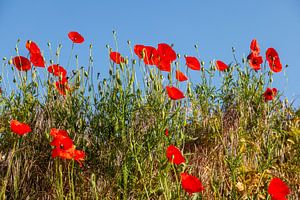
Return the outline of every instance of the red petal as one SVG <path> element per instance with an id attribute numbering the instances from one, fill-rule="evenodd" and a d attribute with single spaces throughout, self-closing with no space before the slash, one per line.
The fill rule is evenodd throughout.
<path id="1" fill-rule="evenodd" d="M 176 53 L 172 48 L 172 47 L 167 44 L 163 43 L 159 43 L 161 44 L 158 44 L 157 52 L 158 52 L 160 58 L 166 60 L 168 60 L 172 62 L 175 60 L 176 60 Z"/>
<path id="2" fill-rule="evenodd" d="M 185 159 L 182 154 L 180 150 L 176 147 L 174 145 L 170 145 L 167 149 L 166 152 L 166 156 L 170 162 L 175 164 L 179 165 L 183 163 L 185 163 Z"/>
<path id="3" fill-rule="evenodd" d="M 200 63 L 196 57 L 187 56 L 186 58 L 185 56 L 186 64 L 190 69 L 195 70 L 200 70 L 201 66 Z"/>
<path id="4" fill-rule="evenodd" d="M 216 61 L 216 66 L 219 71 L 223 71 L 227 69 L 228 67 L 225 63 L 219 60 Z"/>
<path id="5" fill-rule="evenodd" d="M 268 189 L 268 193 L 271 195 L 272 199 L 284 199 L 290 192 L 290 191 L 287 185 L 279 178 L 273 178 L 270 182 Z"/>
<path id="6" fill-rule="evenodd" d="M 29 60 L 25 57 L 21 56 L 17 56 L 13 58 L 12 61 L 13 63 L 19 71 L 27 71 L 31 69 L 31 65 Z"/>
<path id="7" fill-rule="evenodd" d="M 187 76 L 184 76 L 186 75 L 181 72 L 182 71 L 176 70 L 176 79 L 181 82 L 188 80 Z"/>
<path id="8" fill-rule="evenodd" d="M 84 41 L 84 39 L 82 35 L 77 32 L 69 32 L 68 36 L 71 41 L 75 43 L 83 43 Z"/>
<path id="9" fill-rule="evenodd" d="M 123 63 L 125 61 L 123 57 L 122 57 L 120 53 L 116 52 L 110 52 L 110 59 L 117 64 Z"/>
<path id="10" fill-rule="evenodd" d="M 178 100 L 186 97 L 184 95 L 178 88 L 172 86 L 170 87 L 171 86 L 166 86 L 166 89 L 169 97 L 173 100 Z"/>
<path id="11" fill-rule="evenodd" d="M 171 70 L 171 61 L 166 59 L 158 61 L 157 65 L 156 63 L 157 68 L 161 70 L 162 71 L 170 72 Z"/>
<path id="12" fill-rule="evenodd" d="M 255 56 L 258 56 L 260 52 L 260 48 L 256 40 L 257 39 L 254 39 L 251 41 L 250 48 L 252 52 Z"/>
<path id="13" fill-rule="evenodd" d="M 157 51 L 154 47 L 148 46 L 144 46 L 143 50 L 144 58 L 144 63 L 147 65 L 154 65 L 157 63 L 158 57 L 157 59 L 158 55 Z"/>
<path id="14" fill-rule="evenodd" d="M 181 180 L 182 188 L 187 192 L 190 194 L 200 192 L 204 190 L 204 188 L 200 180 L 196 177 L 188 174 L 184 172 L 180 174 L 181 176 Z"/>
<path id="15" fill-rule="evenodd" d="M 68 132 L 67 131 L 54 128 L 53 127 L 50 131 L 50 135 L 53 137 L 56 137 L 60 135 L 61 136 L 69 137 L 68 136 Z"/>
<path id="16" fill-rule="evenodd" d="M 37 67 L 45 67 L 45 64 L 43 56 L 41 54 L 35 53 L 36 54 L 31 54 L 30 56 L 30 60 L 33 65 Z"/>
<path id="17" fill-rule="evenodd" d="M 134 47 L 134 51 L 137 56 L 141 59 L 143 59 L 143 50 L 145 46 L 143 45 L 135 45 Z"/>
<path id="18" fill-rule="evenodd" d="M 41 52 L 37 44 L 34 42 L 30 40 L 29 39 L 26 43 L 26 47 L 30 53 L 31 54 L 41 54 Z"/>
<path id="19" fill-rule="evenodd" d="M 19 135 L 21 135 L 21 136 L 26 134 L 32 131 L 29 125 L 24 123 L 22 123 L 16 120 L 11 120 L 10 125 L 10 127 L 11 131 Z"/>
<path id="20" fill-rule="evenodd" d="M 73 148 L 74 144 L 73 145 L 73 140 L 70 138 L 65 136 L 59 135 L 55 137 L 50 143 L 51 146 L 53 146 L 61 148 L 65 150 L 72 148 Z"/>

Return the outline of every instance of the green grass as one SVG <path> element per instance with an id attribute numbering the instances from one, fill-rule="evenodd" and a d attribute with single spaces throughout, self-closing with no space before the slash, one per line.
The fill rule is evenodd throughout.
<path id="1" fill-rule="evenodd" d="M 280 98 L 282 90 L 273 101 L 265 102 L 262 95 L 266 87 L 270 87 L 273 81 L 272 74 L 266 64 L 261 71 L 255 72 L 249 66 L 245 58 L 231 62 L 229 70 L 222 72 L 216 70 L 214 62 L 203 63 L 201 71 L 188 71 L 189 74 L 198 73 L 199 83 L 188 82 L 185 92 L 186 98 L 181 101 L 171 101 L 167 95 L 164 87 L 172 82 L 176 86 L 174 75 L 165 78 L 157 68 L 146 66 L 134 56 L 128 56 L 125 63 L 120 65 L 110 63 L 107 68 L 109 76 L 105 79 L 98 77 L 95 81 L 92 50 L 91 45 L 89 64 L 84 68 L 79 67 L 78 56 L 74 56 L 78 67 L 69 72 L 72 91 L 63 97 L 54 89 L 52 76 L 46 75 L 43 81 L 39 74 L 47 74 L 46 69 L 36 68 L 26 73 L 17 71 L 9 60 L 3 59 L 1 80 L 0 109 L 0 199 L 192 199 L 270 199 L 266 191 L 271 178 L 278 177 L 285 181 L 292 191 L 288 199 L 298 199 L 300 191 L 300 115 L 287 100 Z M 51 128 L 67 129 L 77 148 L 85 151 L 87 155 L 82 168 L 73 160 L 52 159 L 49 133 Z M 190 196 L 181 188 L 179 174 L 184 170 L 196 176 L 203 182 L 205 189 L 202 193 Z M 186 165 L 175 166 L 169 163 L 166 157 L 166 147 L 172 143 L 182 150 L 187 161 Z M 22 138 L 10 131 L 9 123 L 12 118 L 30 124 L 33 131 Z M 45 60 L 54 63 L 58 63 L 61 47 L 56 50 L 56 56 Z M 8 73 L 14 74 L 8 81 L 3 82 Z M 169 137 L 164 136 L 165 128 L 169 128 Z M 220 86 L 213 84 L 216 80 L 220 80 Z M 179 63 L 175 63 L 173 68 L 179 67 Z M 183 61 L 180 68 L 184 68 Z"/>

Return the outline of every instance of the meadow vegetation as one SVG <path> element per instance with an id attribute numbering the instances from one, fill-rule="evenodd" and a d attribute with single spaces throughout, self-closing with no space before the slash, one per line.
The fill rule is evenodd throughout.
<path id="1" fill-rule="evenodd" d="M 300 115 L 287 99 L 282 98 L 283 92 L 271 87 L 273 83 L 287 68 L 281 64 L 276 51 L 271 48 L 264 59 L 260 58 L 259 44 L 255 44 L 252 40 L 249 57 L 237 59 L 233 48 L 233 61 L 227 64 L 219 60 L 204 63 L 196 46 L 195 55 L 185 56 L 176 53 L 174 59 L 173 47 L 166 44 L 159 44 L 158 48 L 141 45 L 133 45 L 128 41 L 130 55 L 122 55 L 115 49 L 108 48 L 108 55 L 111 59 L 107 66 L 108 76 L 105 78 L 96 73 L 98 66 L 94 66 L 91 44 L 88 66 L 81 67 L 76 54 L 69 57 L 77 62 L 75 67 L 60 68 L 59 57 L 61 50 L 69 51 L 58 46 L 50 59 L 43 56 L 47 49 L 41 51 L 33 41 L 22 42 L 18 41 L 15 54 L 10 59 L 3 58 L 0 88 L 0 199 L 272 199 L 269 185 L 271 180 L 278 176 L 289 188 L 288 199 L 300 199 Z M 186 174 L 194 176 L 203 185 L 197 188 L 187 189 L 189 182 L 183 185 L 183 179 Z M 76 35 L 68 34 L 73 43 L 71 53 L 85 40 Z M 30 59 L 20 57 L 19 48 L 28 48 Z M 190 74 L 197 74 L 197 82 L 190 81 Z M 175 149 L 173 153 L 167 152 L 169 145 L 174 145 Z M 49 51 L 53 51 L 50 43 L 48 43 Z M 61 133 L 61 140 L 56 137 Z"/>

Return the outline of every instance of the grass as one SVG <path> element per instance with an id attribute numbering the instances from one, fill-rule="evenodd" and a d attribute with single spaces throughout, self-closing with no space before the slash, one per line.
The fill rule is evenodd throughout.
<path id="1" fill-rule="evenodd" d="M 132 55 L 126 58 L 126 62 L 119 65 L 112 62 L 108 65 L 109 76 L 105 79 L 94 76 L 93 56 L 91 44 L 89 64 L 84 68 L 79 67 L 78 56 L 70 56 L 77 64 L 76 69 L 69 71 L 71 91 L 65 96 L 60 95 L 53 86 L 54 77 L 47 74 L 45 69 L 35 68 L 27 72 L 18 72 L 7 58 L 3 60 L 1 80 L 0 111 L 0 199 L 271 199 L 267 192 L 268 185 L 271 178 L 280 177 L 292 189 L 288 199 L 299 199 L 300 187 L 300 115 L 287 100 L 281 98 L 282 92 L 272 101 L 265 102 L 262 95 L 267 87 L 272 87 L 273 77 L 265 62 L 263 69 L 257 72 L 251 69 L 244 57 L 240 62 L 235 59 L 230 65 L 227 71 L 221 72 L 217 70 L 214 62 L 204 63 L 200 72 L 187 71 L 187 74 L 201 73 L 200 83 L 187 82 L 185 90 L 185 99 L 178 101 L 169 100 L 164 87 L 169 84 L 180 85 L 171 74 L 167 76 L 154 67 L 145 66 L 142 61 Z M 77 147 L 85 151 L 87 155 L 82 168 L 73 160 L 52 159 L 49 133 L 51 128 L 57 128 L 67 130 Z M 189 196 L 181 187 L 179 174 L 182 170 L 199 177 L 205 188 L 204 192 Z M 166 159 L 166 148 L 172 143 L 182 150 L 187 161 L 185 165 L 175 166 Z M 21 137 L 11 132 L 9 123 L 12 118 L 30 124 L 33 131 L 25 136 Z M 47 64 L 59 63 L 60 45 L 51 59 L 45 59 Z M 173 70 L 184 65 L 174 62 Z M 164 135 L 165 129 L 169 129 L 169 137 Z M 16 55 L 20 54 L 17 43 Z M 219 80 L 221 84 L 214 84 L 215 80 Z M 52 51 L 50 42 L 47 47 Z"/>

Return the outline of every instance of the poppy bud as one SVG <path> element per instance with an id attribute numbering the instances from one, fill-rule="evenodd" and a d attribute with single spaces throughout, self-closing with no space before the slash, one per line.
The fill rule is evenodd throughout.
<path id="1" fill-rule="evenodd" d="M 232 47 L 232 52 L 235 52 L 235 47 Z"/>
<path id="2" fill-rule="evenodd" d="M 13 82 L 14 83 L 16 83 L 16 79 L 14 77 Z"/>
<path id="3" fill-rule="evenodd" d="M 5 57 L 4 56 L 2 60 L 4 61 L 8 58 Z"/>
<path id="4" fill-rule="evenodd" d="M 50 60 L 50 64 L 53 64 L 55 62 L 52 60 Z"/>
<path id="5" fill-rule="evenodd" d="M 242 58 L 242 63 L 246 63 L 246 59 L 244 58 Z"/>
<path id="6" fill-rule="evenodd" d="M 193 46 L 197 49 L 198 49 L 198 45 L 196 44 Z"/>
<path id="7" fill-rule="evenodd" d="M 187 86 L 187 92 L 190 96 L 191 92 L 191 83 L 189 82 Z"/>
<path id="8" fill-rule="evenodd" d="M 47 46 L 50 47 L 51 47 L 51 43 L 49 42 L 47 42 Z"/>
<path id="9" fill-rule="evenodd" d="M 116 78 L 117 81 L 119 85 L 123 85 L 122 84 L 120 77 L 119 71 L 117 71 Z"/>
<path id="10" fill-rule="evenodd" d="M 15 51 L 18 52 L 18 47 L 15 47 Z"/>
<path id="11" fill-rule="evenodd" d="M 84 71 L 84 72 L 85 77 L 89 77 L 87 76 L 89 75 L 87 71 Z"/>
<path id="12" fill-rule="evenodd" d="M 32 83 L 35 85 L 33 86 L 37 88 L 38 87 L 38 83 L 36 82 Z"/>
<path id="13" fill-rule="evenodd" d="M 201 61 L 201 66 L 204 66 L 205 62 L 203 61 Z"/>
<path id="14" fill-rule="evenodd" d="M 273 78 L 271 77 L 270 76 L 269 82 L 272 83 L 273 82 Z"/>
<path id="15" fill-rule="evenodd" d="M 92 42 L 89 47 L 91 50 L 93 47 Z"/>
<path id="16" fill-rule="evenodd" d="M 113 72 L 111 68 L 109 70 L 109 75 L 112 76 Z"/>
<path id="17" fill-rule="evenodd" d="M 136 60 L 134 58 L 132 61 L 133 66 L 135 63 L 136 65 Z"/>
<path id="18" fill-rule="evenodd" d="M 179 60 L 181 56 L 178 52 L 177 57 Z"/>
<path id="19" fill-rule="evenodd" d="M 12 60 L 10 59 L 8 62 L 9 66 L 10 65 L 12 64 Z"/>
<path id="20" fill-rule="evenodd" d="M 116 33 L 116 31 L 114 30 L 112 32 L 114 36 Z"/>
<path id="21" fill-rule="evenodd" d="M 106 86 L 107 82 L 107 80 L 105 79 L 103 79 L 103 85 Z"/>
<path id="22" fill-rule="evenodd" d="M 122 71 L 123 73 L 124 71 L 124 65 L 125 64 L 121 63 L 119 64 Z"/>
<path id="23" fill-rule="evenodd" d="M 76 59 L 78 59 L 78 55 L 76 53 L 75 58 Z"/>
<path id="24" fill-rule="evenodd" d="M 150 70 L 150 79 L 153 80 L 154 80 L 154 77 L 153 72 L 154 71 Z"/>
<path id="25" fill-rule="evenodd" d="M 157 84 L 154 84 L 154 87 L 155 91 L 159 91 L 157 90 L 159 89 Z"/>
<path id="26" fill-rule="evenodd" d="M 129 40 L 127 40 L 127 44 L 130 45 L 131 43 L 131 41 Z"/>

